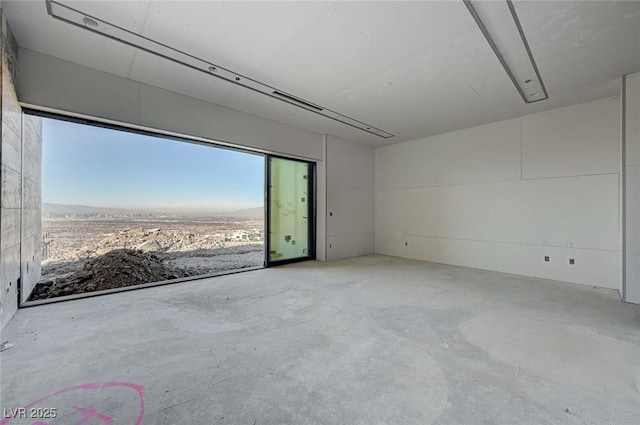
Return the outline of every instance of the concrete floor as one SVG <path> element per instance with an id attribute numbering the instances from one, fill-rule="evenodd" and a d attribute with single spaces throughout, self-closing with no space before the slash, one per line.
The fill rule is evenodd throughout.
<path id="1" fill-rule="evenodd" d="M 1 425 L 32 424 L 50 408 L 56 408 L 57 419 L 39 419 L 43 424 L 151 424 L 522 424 L 640 424 L 640 306 L 622 304 L 615 292 L 562 283 L 381 256 L 368 256 L 331 263 L 310 262 L 210 279 L 20 310 L 3 332 L 2 338 L 15 346 L 1 354 L 2 408 L 30 407 L 29 419 L 0 420 Z"/>

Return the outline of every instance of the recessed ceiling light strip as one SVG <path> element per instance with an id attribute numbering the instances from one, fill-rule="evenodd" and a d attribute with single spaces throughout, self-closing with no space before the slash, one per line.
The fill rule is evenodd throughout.
<path id="1" fill-rule="evenodd" d="M 525 103 L 532 103 L 548 99 L 549 97 L 545 86 L 516 12 L 511 0 L 506 0 L 506 9 L 504 2 L 475 0 L 462 0 L 510 79 Z M 514 40 L 520 40 L 522 44 L 518 43 L 514 46 Z"/>
<path id="2" fill-rule="evenodd" d="M 393 134 L 313 103 L 268 85 L 252 79 L 210 62 L 112 24 L 53 0 L 46 0 L 48 14 L 58 20 L 84 29 L 160 57 L 173 62 L 224 80 L 281 101 L 342 123 L 382 138 L 392 138 Z"/>
<path id="3" fill-rule="evenodd" d="M 522 28 L 521 24 L 512 1 L 511 0 L 507 0 L 507 3 L 515 24 L 519 33 L 524 46 L 526 51 L 531 65 L 533 69 L 542 92 L 544 98 L 537 99 L 536 101 L 547 99 L 549 97 L 547 91 L 532 53 L 527 39 Z M 527 84 L 525 79 L 525 84 Z"/>

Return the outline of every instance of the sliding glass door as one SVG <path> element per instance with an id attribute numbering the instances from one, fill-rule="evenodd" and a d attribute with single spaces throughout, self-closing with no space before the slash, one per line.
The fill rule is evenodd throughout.
<path id="1" fill-rule="evenodd" d="M 314 165 L 308 162 L 267 156 L 267 201 L 268 209 L 267 232 L 267 265 L 273 265 L 315 258 L 314 217 Z"/>

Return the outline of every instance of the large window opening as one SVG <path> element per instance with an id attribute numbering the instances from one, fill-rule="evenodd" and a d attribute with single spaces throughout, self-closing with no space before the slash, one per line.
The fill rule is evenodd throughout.
<path id="1" fill-rule="evenodd" d="M 32 301 L 235 271 L 263 266 L 265 261 L 264 228 L 265 155 L 152 135 L 50 118 L 42 118 L 42 276 L 28 300 Z"/>

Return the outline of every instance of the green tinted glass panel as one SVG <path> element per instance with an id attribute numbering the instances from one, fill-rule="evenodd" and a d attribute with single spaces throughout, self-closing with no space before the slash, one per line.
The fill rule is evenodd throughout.
<path id="1" fill-rule="evenodd" d="M 273 262 L 308 257 L 310 252 L 310 234 L 309 230 L 310 216 L 309 182 L 311 167 L 308 163 L 277 158 L 270 158 L 270 230 L 269 259 Z"/>

